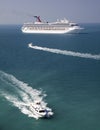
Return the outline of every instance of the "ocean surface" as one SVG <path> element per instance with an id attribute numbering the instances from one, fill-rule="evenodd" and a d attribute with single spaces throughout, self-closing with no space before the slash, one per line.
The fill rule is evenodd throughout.
<path id="1" fill-rule="evenodd" d="M 77 33 L 76 32 L 67 34 L 60 35 L 32 34 L 25 34 L 21 32 L 21 25 L 4 25 L 0 26 L 0 130 L 100 130 L 100 24 L 80 24 L 84 29 Z M 27 105 L 38 99 L 41 100 L 43 103 L 53 110 L 54 114 L 52 118 L 48 119 L 36 119 L 32 113 L 26 106 Z M 33 43 L 31 47 L 27 47 L 29 43 Z"/>

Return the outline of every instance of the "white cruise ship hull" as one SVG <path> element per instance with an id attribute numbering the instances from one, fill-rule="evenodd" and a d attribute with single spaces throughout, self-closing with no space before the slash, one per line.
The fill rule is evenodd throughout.
<path id="1" fill-rule="evenodd" d="M 79 29 L 77 27 L 73 27 L 71 28 L 71 27 L 64 30 L 36 30 L 24 29 L 26 28 L 22 29 L 23 34 L 24 33 L 31 33 L 44 34 L 63 34 Z"/>

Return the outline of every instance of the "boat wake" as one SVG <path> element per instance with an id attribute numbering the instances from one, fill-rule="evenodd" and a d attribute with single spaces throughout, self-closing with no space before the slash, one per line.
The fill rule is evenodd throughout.
<path id="1" fill-rule="evenodd" d="M 29 43 L 28 46 L 33 49 L 40 50 L 53 53 L 64 55 L 71 56 L 84 58 L 88 58 L 98 60 L 100 60 L 100 54 L 94 55 L 90 53 L 83 53 L 71 51 L 66 50 L 54 49 L 45 47 L 35 46 L 31 44 L 33 43 Z"/>
<path id="2" fill-rule="evenodd" d="M 10 102 L 12 103 L 12 105 L 20 109 L 21 112 L 27 115 L 29 116 L 27 117 L 33 117 L 37 119 L 39 118 L 37 114 L 36 116 L 35 113 L 30 109 L 30 105 L 35 101 L 40 101 L 45 108 L 47 105 L 48 104 L 44 101 L 44 97 L 47 95 L 41 90 L 33 89 L 32 87 L 28 86 L 29 85 L 25 83 L 17 79 L 17 78 L 10 74 L 8 74 L 2 71 L 0 71 L 0 95 L 2 96 Z"/>

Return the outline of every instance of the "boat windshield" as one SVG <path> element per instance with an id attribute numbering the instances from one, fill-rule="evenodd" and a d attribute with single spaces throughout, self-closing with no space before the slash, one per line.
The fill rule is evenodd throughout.
<path id="1" fill-rule="evenodd" d="M 39 105 L 42 103 L 38 102 L 35 104 Z"/>
<path id="2" fill-rule="evenodd" d="M 45 110 L 41 110 L 38 112 L 42 113 L 46 111 Z"/>

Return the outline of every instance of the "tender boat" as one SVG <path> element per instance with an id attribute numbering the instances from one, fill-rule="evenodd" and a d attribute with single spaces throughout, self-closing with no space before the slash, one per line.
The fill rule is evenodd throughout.
<path id="1" fill-rule="evenodd" d="M 51 118 L 49 117 L 53 116 L 53 114 L 52 109 L 49 108 L 45 106 L 39 101 L 35 101 L 34 103 L 30 104 L 30 109 L 37 118 L 37 119 L 40 118 Z"/>

